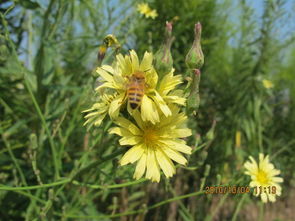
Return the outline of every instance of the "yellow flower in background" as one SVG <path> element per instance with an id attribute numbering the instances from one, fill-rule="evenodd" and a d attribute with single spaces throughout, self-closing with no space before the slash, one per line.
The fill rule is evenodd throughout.
<path id="1" fill-rule="evenodd" d="M 262 80 L 263 86 L 267 89 L 269 89 L 274 87 L 274 83 L 273 85 L 272 81 L 264 79 Z"/>
<path id="2" fill-rule="evenodd" d="M 191 154 L 191 147 L 187 146 L 185 141 L 180 138 L 191 136 L 191 130 L 187 128 L 185 123 L 187 118 L 184 113 L 179 113 L 179 109 L 175 105 L 169 106 L 173 114 L 167 117 L 160 113 L 161 121 L 155 124 L 143 121 L 138 111 L 133 114 L 136 124 L 135 124 L 125 118 L 121 117 L 117 118 L 115 122 L 119 127 L 110 128 L 109 133 L 116 134 L 122 137 L 119 141 L 121 145 L 131 145 L 132 147 L 125 153 L 120 161 L 120 165 L 125 165 L 129 163 L 137 163 L 134 175 L 134 179 L 140 179 L 145 173 L 145 177 L 153 181 L 158 182 L 160 181 L 160 170 L 162 170 L 167 178 L 172 177 L 175 172 L 175 167 L 172 160 L 180 164 L 184 165 L 188 162 L 179 152 Z"/>
<path id="3" fill-rule="evenodd" d="M 108 112 L 111 118 L 114 119 L 118 116 L 121 108 L 128 100 L 127 91 L 128 93 L 128 86 L 130 83 L 130 79 L 135 73 L 139 72 L 144 73 L 145 84 L 142 98 L 140 108 L 143 121 L 149 121 L 154 124 L 160 121 L 159 113 L 163 113 L 166 117 L 171 115 L 171 111 L 167 104 L 168 102 L 184 105 L 185 99 L 182 95 L 182 91 L 175 91 L 171 92 L 176 86 L 182 82 L 180 75 L 176 76 L 173 76 L 174 68 L 159 83 L 157 73 L 152 65 L 153 57 L 152 53 L 145 52 L 144 57 L 140 63 L 138 57 L 134 50 L 130 50 L 130 55 L 123 56 L 122 54 L 117 55 L 116 61 L 113 66 L 103 65 L 96 70 L 102 79 L 100 86 L 96 88 L 96 92 L 104 92 L 105 89 L 107 94 L 116 94 L 109 106 Z M 133 110 L 131 110 L 130 105 L 127 106 L 128 112 L 132 114 Z"/>
<path id="4" fill-rule="evenodd" d="M 283 179 L 280 177 L 275 177 L 280 174 L 280 170 L 275 169 L 273 164 L 269 162 L 269 156 L 264 157 L 264 156 L 261 152 L 259 155 L 259 165 L 251 156 L 249 157 L 250 161 L 245 162 L 244 166 L 246 170 L 245 174 L 250 175 L 252 180 L 250 183 L 250 187 L 256 187 L 257 189 L 262 188 L 263 191 L 265 187 L 268 191 L 268 187 L 273 187 L 273 185 L 276 189 L 275 193 L 274 193 L 267 191 L 261 193 L 257 190 L 256 196 L 260 195 L 262 202 L 266 203 L 269 199 L 270 202 L 275 202 L 276 200 L 276 195 L 280 196 L 281 194 L 281 186 L 278 184 L 283 182 Z"/>
<path id="5" fill-rule="evenodd" d="M 147 18 L 152 17 L 150 18 L 155 19 L 158 15 L 156 10 L 152 10 L 147 3 L 141 3 L 137 5 L 137 10 Z"/>
<path id="6" fill-rule="evenodd" d="M 241 147 L 241 131 L 236 131 L 235 138 L 235 145 L 237 148 Z"/>

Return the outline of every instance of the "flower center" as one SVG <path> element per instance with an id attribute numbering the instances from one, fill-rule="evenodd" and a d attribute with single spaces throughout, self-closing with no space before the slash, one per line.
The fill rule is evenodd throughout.
<path id="1" fill-rule="evenodd" d="M 150 144 L 155 142 L 156 141 L 158 137 L 155 130 L 150 129 L 146 129 L 144 132 L 144 139 L 146 144 Z"/>
<path id="2" fill-rule="evenodd" d="M 259 169 L 258 171 L 257 178 L 258 182 L 262 184 L 263 185 L 268 185 L 269 181 L 269 180 L 266 173 L 262 170 Z"/>

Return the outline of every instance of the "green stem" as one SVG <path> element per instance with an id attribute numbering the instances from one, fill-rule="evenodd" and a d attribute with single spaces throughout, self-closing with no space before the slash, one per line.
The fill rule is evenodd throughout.
<path id="1" fill-rule="evenodd" d="M 27 184 L 24 174 L 21 168 L 18 163 L 17 159 L 16 159 L 12 150 L 10 144 L 7 140 L 4 134 L 3 133 L 2 129 L 0 128 L 2 135 L 2 139 L 4 143 L 7 148 L 9 154 L 19 174 L 22 182 L 22 184 L 26 186 Z"/>
<path id="2" fill-rule="evenodd" d="M 279 149 L 275 153 L 270 156 L 270 160 L 271 160 L 275 159 L 278 155 L 285 151 L 289 149 L 289 147 L 295 143 L 295 139 L 292 140 L 283 147 Z"/>
<path id="3" fill-rule="evenodd" d="M 23 191 L 19 190 L 15 190 L 15 192 L 25 196 L 31 199 L 32 200 L 34 200 L 44 204 L 47 202 L 33 195 Z"/>
<path id="4" fill-rule="evenodd" d="M 165 204 L 175 201 L 177 201 L 183 199 L 188 198 L 199 195 L 205 193 L 205 191 L 196 191 L 198 192 L 194 192 L 192 193 L 179 196 L 168 199 L 155 204 L 152 206 L 148 207 L 148 211 L 150 209 L 153 209 Z"/>
<path id="5" fill-rule="evenodd" d="M 16 191 L 21 190 L 30 190 L 43 188 L 47 188 L 60 185 L 67 183 L 68 183 L 72 180 L 69 178 L 65 178 L 67 179 L 64 179 L 60 181 L 55 182 L 41 185 L 37 185 L 22 187 L 15 187 L 0 185 L 0 190 Z"/>
<path id="6" fill-rule="evenodd" d="M 68 218 L 90 219 L 98 219 L 109 218 L 113 218 L 130 215 L 134 214 L 143 213 L 149 210 L 154 209 L 168 203 L 195 196 L 200 195 L 204 193 L 204 191 L 197 191 L 199 192 L 195 192 L 188 194 L 175 197 L 162 201 L 144 209 L 129 211 L 123 213 L 119 213 L 110 215 L 89 216 L 70 215 L 66 215 L 58 213 L 55 213 L 56 215 Z"/>
<path id="7" fill-rule="evenodd" d="M 248 194 L 243 194 L 243 195 L 238 204 L 233 215 L 232 220 L 233 221 L 235 221 L 237 217 L 238 213 L 239 213 L 245 199 L 247 195 Z"/>
<path id="8" fill-rule="evenodd" d="M 72 177 L 72 181 L 76 178 L 78 177 L 86 171 L 89 171 L 91 168 L 96 167 L 108 160 L 112 159 L 117 156 L 125 152 L 125 149 L 122 149 L 114 153 L 102 158 L 101 160 L 95 161 L 77 171 Z"/>
<path id="9" fill-rule="evenodd" d="M 139 180 L 123 183 L 111 185 L 97 185 L 87 184 L 81 183 L 75 180 L 72 183 L 75 185 L 83 186 L 88 187 L 94 189 L 112 189 L 124 187 L 130 186 L 142 183 L 146 181 L 148 179 L 139 179 Z"/>
<path id="10" fill-rule="evenodd" d="M 259 202 L 259 214 L 258 221 L 263 221 L 264 219 L 264 203 L 263 202 Z"/>
<path id="11" fill-rule="evenodd" d="M 28 90 L 34 105 L 37 112 L 45 129 L 47 136 L 48 136 L 51 149 L 54 166 L 55 174 L 54 180 L 56 180 L 60 178 L 59 172 L 59 168 L 57 158 L 57 154 L 55 144 L 52 137 L 46 122 L 44 115 L 43 115 L 41 110 L 33 93 L 31 87 L 26 78 L 25 79 L 25 84 Z"/>
<path id="12" fill-rule="evenodd" d="M 206 217 L 205 221 L 210 221 L 214 218 L 216 214 L 219 210 L 222 205 L 223 205 L 229 194 L 230 193 L 225 193 L 227 194 L 223 195 L 221 199 L 218 203 L 216 207 L 212 213 L 213 214 L 208 214 Z"/>

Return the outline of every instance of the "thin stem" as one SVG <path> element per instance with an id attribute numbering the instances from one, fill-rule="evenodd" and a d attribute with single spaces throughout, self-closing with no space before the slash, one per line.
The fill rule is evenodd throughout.
<path id="1" fill-rule="evenodd" d="M 129 211 L 123 213 L 119 213 L 110 215 L 90 216 L 69 215 L 65 214 L 55 213 L 56 215 L 69 218 L 90 219 L 92 218 L 95 219 L 110 218 L 114 218 L 123 216 L 141 213 L 148 212 L 146 211 L 154 209 L 163 205 L 171 202 L 176 201 L 187 198 L 199 195 L 204 193 L 204 191 L 197 191 L 199 192 L 195 192 L 188 194 L 175 197 L 162 201 L 144 209 Z"/>
<path id="2" fill-rule="evenodd" d="M 39 202 L 44 204 L 47 202 L 33 195 L 23 191 L 19 190 L 15 190 L 15 192 L 25 196 L 31 199 Z"/>
<path id="3" fill-rule="evenodd" d="M 264 219 L 264 203 L 263 202 L 259 202 L 259 214 L 258 221 L 263 221 Z"/>
<path id="4" fill-rule="evenodd" d="M 96 185 L 81 183 L 75 180 L 72 183 L 75 185 L 83 186 L 88 187 L 94 189 L 112 189 L 124 187 L 130 186 L 142 183 L 146 181 L 148 179 L 139 179 L 139 180 L 127 182 L 125 183 L 116 184 L 112 185 Z"/>
<path id="5" fill-rule="evenodd" d="M 44 116 L 32 91 L 31 87 L 26 78 L 25 79 L 25 84 L 28 90 L 34 105 L 38 114 L 45 129 L 47 136 L 48 136 L 51 149 L 54 166 L 55 174 L 54 180 L 56 180 L 60 178 L 59 172 L 59 168 L 57 158 L 57 154 L 55 144 L 52 137 L 48 127 Z"/>
<path id="6" fill-rule="evenodd" d="M 21 190 L 31 190 L 36 189 L 47 188 L 60 185 L 67 183 L 68 183 L 72 180 L 69 178 L 65 178 L 67 179 L 64 179 L 60 181 L 55 182 L 41 185 L 37 185 L 22 187 L 15 187 L 0 185 L 0 190 L 16 191 Z"/>
<path id="7" fill-rule="evenodd" d="M 86 171 L 89 171 L 91 168 L 96 167 L 108 160 L 112 159 L 117 156 L 121 154 L 126 151 L 123 149 L 120 150 L 103 158 L 97 161 L 95 161 L 77 171 L 72 177 L 72 181 L 73 180 L 78 177 Z"/>
<path id="8" fill-rule="evenodd" d="M 283 147 L 281 148 L 272 155 L 270 156 L 270 160 L 275 159 L 278 155 L 287 150 L 288 150 L 289 147 L 295 143 L 295 139 L 292 140 L 287 144 Z"/>
<path id="9" fill-rule="evenodd" d="M 2 135 L 2 139 L 4 143 L 7 148 L 9 154 L 19 174 L 22 182 L 22 184 L 26 186 L 27 184 L 24 174 L 15 156 L 14 155 L 14 154 L 11 148 L 10 144 L 7 140 L 4 134 L 3 133 L 2 129 L 0 128 Z"/>
<path id="10" fill-rule="evenodd" d="M 247 195 L 248 194 L 243 194 L 243 195 L 236 208 L 232 218 L 232 221 L 235 221 L 237 217 L 238 213 L 239 213 L 245 199 Z"/>
<path id="11" fill-rule="evenodd" d="M 219 210 L 222 205 L 223 205 L 229 194 L 230 193 L 225 193 L 227 194 L 223 195 L 221 199 L 218 203 L 216 207 L 212 213 L 208 215 L 207 214 L 205 221 L 210 221 L 214 218 L 216 214 Z"/>

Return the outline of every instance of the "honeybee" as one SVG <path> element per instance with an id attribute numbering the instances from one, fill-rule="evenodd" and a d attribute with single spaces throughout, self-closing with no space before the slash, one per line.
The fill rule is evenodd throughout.
<path id="1" fill-rule="evenodd" d="M 145 88 L 145 73 L 141 71 L 135 71 L 129 79 L 129 82 L 127 86 L 127 95 L 129 104 L 132 109 L 135 109 L 141 105 L 141 102 L 144 94 Z"/>

